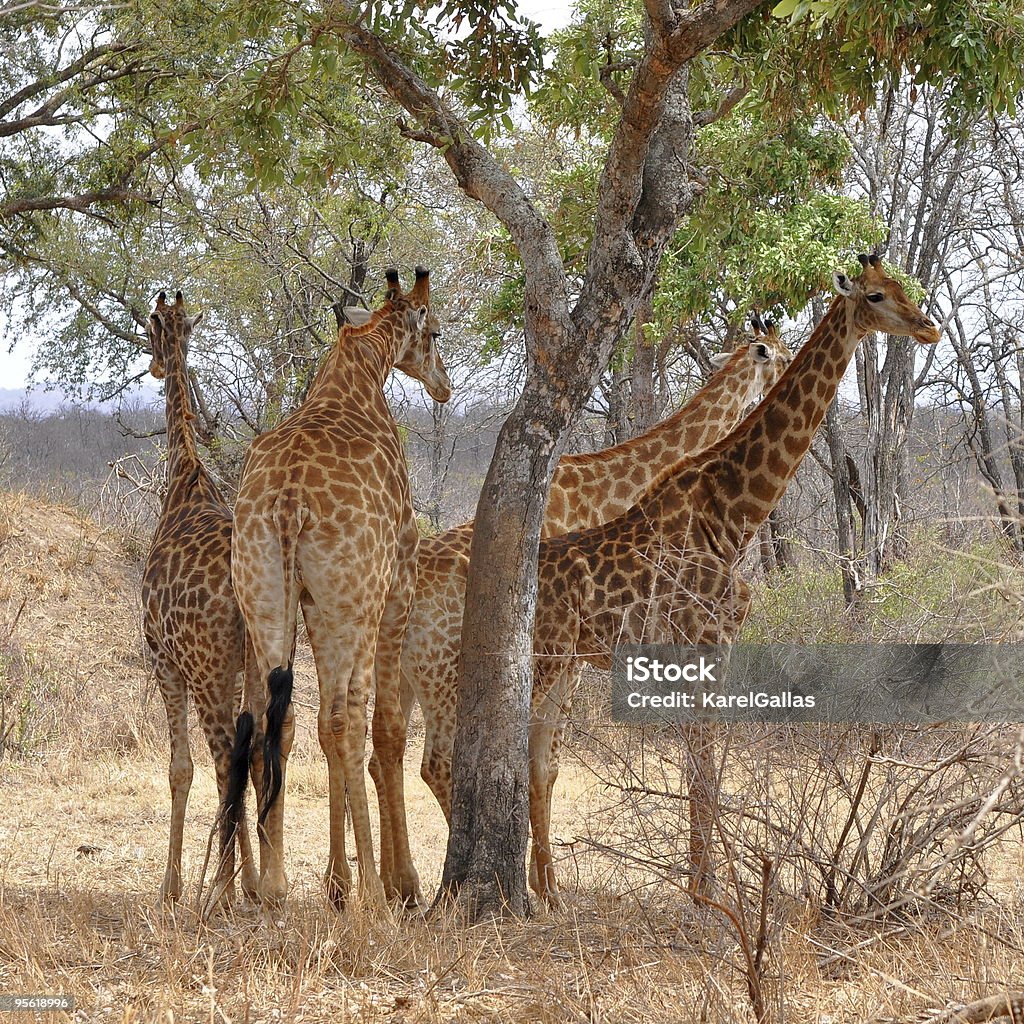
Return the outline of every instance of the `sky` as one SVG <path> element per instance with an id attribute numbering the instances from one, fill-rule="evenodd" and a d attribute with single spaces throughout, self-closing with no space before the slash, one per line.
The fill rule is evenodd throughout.
<path id="1" fill-rule="evenodd" d="M 31 361 L 30 343 L 22 341 L 15 345 L 13 353 L 8 353 L 5 347 L 0 354 L 0 388 L 20 388 L 25 386 L 28 379 L 29 365 Z"/>

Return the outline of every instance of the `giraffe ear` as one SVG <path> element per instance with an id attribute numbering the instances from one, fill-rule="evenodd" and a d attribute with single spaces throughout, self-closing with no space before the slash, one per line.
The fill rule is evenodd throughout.
<path id="1" fill-rule="evenodd" d="M 427 306 L 423 305 L 414 310 L 410 309 L 407 314 L 408 322 L 411 329 L 417 332 L 422 331 L 426 323 L 428 312 Z"/>
<path id="2" fill-rule="evenodd" d="M 729 361 L 731 359 L 732 353 L 726 352 L 723 352 L 712 355 L 709 360 L 714 368 L 720 369 L 726 365 Z"/>
<path id="3" fill-rule="evenodd" d="M 852 297 L 854 293 L 854 288 L 852 280 L 844 273 L 837 271 L 832 274 L 833 286 L 836 292 L 841 295 L 848 298 Z"/>
<path id="4" fill-rule="evenodd" d="M 367 324 L 371 320 L 372 312 L 357 306 L 345 306 L 342 311 L 344 318 L 347 323 L 357 327 Z"/>
<path id="5" fill-rule="evenodd" d="M 770 351 L 767 345 L 759 341 L 749 344 L 749 352 L 752 359 L 755 363 L 767 363 L 770 359 Z"/>
<path id="6" fill-rule="evenodd" d="M 198 311 L 190 320 L 190 327 L 194 329 L 202 320 L 204 315 L 203 311 Z"/>

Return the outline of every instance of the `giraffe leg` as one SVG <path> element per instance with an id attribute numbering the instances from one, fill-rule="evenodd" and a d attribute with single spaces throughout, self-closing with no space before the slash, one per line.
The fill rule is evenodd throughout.
<path id="1" fill-rule="evenodd" d="M 366 708 L 373 679 L 372 653 L 364 647 L 355 663 L 344 703 L 336 699 L 332 704 L 332 722 L 336 744 L 341 755 L 358 861 L 360 893 L 364 900 L 379 905 L 384 903 L 384 890 L 375 865 L 370 821 L 364 774 L 364 763 L 366 740 Z"/>
<path id="2" fill-rule="evenodd" d="M 169 783 L 171 794 L 171 819 L 167 863 L 160 893 L 161 902 L 167 903 L 177 900 L 182 892 L 181 867 L 184 822 L 188 796 L 193 776 L 193 764 L 189 748 L 187 725 L 187 700 L 185 683 L 179 671 L 165 656 L 158 654 L 154 658 L 157 677 L 165 706 L 170 740 Z"/>
<path id="3" fill-rule="evenodd" d="M 390 826 L 390 820 L 387 810 L 387 799 L 384 787 L 385 785 L 378 751 L 375 740 L 368 763 L 368 772 L 374 784 L 377 797 L 380 840 L 380 867 L 379 872 L 387 899 L 391 900 L 398 897 L 398 892 L 393 880 L 393 853 Z M 376 705 L 374 715 L 374 736 L 376 736 Z"/>
<path id="4" fill-rule="evenodd" d="M 239 848 L 241 889 L 246 898 L 252 901 L 258 900 L 259 892 L 259 878 L 255 863 L 248 823 L 244 808 L 238 823 L 236 836 Z M 242 700 L 242 709 L 252 712 L 256 689 L 260 682 L 256 658 L 250 642 L 247 638 L 245 646 L 244 665 L 244 680 Z M 263 711 L 252 719 L 259 723 Z M 259 738 L 258 749 L 262 750 L 262 733 Z M 252 759 L 250 755 L 250 773 L 253 774 Z M 257 796 L 263 790 L 254 786 Z M 262 784 L 262 772 L 260 778 Z"/>
<path id="5" fill-rule="evenodd" d="M 397 579 L 388 596 L 380 623 L 374 660 L 375 702 L 373 720 L 373 746 L 380 760 L 380 770 L 386 807 L 381 812 L 381 861 L 388 873 L 387 882 L 406 905 L 415 907 L 421 900 L 419 881 L 412 859 L 408 833 L 404 788 L 404 757 L 407 735 L 407 711 L 403 706 L 400 667 L 401 651 L 414 590 L 414 553 L 416 540 L 414 536 L 411 544 L 412 550 L 400 565 Z"/>
<path id="6" fill-rule="evenodd" d="M 231 751 L 234 734 L 234 678 L 232 673 L 229 686 L 219 685 L 223 680 L 217 680 L 213 685 L 203 686 L 201 681 L 196 681 L 195 690 L 197 712 L 209 747 L 215 770 L 219 794 L 223 802 L 229 783 L 231 760 Z M 220 828 L 219 858 L 213 881 L 214 905 L 226 906 L 233 901 L 235 865 L 235 836 L 229 828 Z M 202 693 L 219 699 L 212 705 L 202 698 Z M 244 828 L 244 815 L 239 823 L 239 832 Z"/>
<path id="7" fill-rule="evenodd" d="M 345 807 L 347 798 L 355 838 L 360 888 L 363 896 L 376 903 L 383 903 L 383 887 L 375 866 L 363 764 L 366 734 L 366 706 L 373 677 L 372 655 L 375 644 L 372 630 L 355 628 L 349 620 L 351 613 L 343 614 L 332 608 L 325 614 L 311 594 L 303 600 L 303 610 L 316 662 L 320 693 L 318 736 L 328 764 L 330 821 L 330 849 L 325 881 L 329 897 L 340 907 L 344 905 L 351 887 L 351 874 L 345 854 Z"/>
<path id="8" fill-rule="evenodd" d="M 387 801 L 379 755 L 376 744 L 377 729 L 376 708 L 375 702 L 374 733 L 374 744 L 368 766 L 369 774 L 374 782 L 377 793 L 380 828 L 381 862 L 380 874 L 388 900 L 398 898 L 402 895 L 394 881 L 394 861 L 390 823 L 390 817 L 387 812 Z M 415 692 L 403 682 L 400 693 L 400 704 L 405 725 L 406 737 L 415 701 Z"/>
<path id="9" fill-rule="evenodd" d="M 552 797 L 554 786 L 558 778 L 560 759 L 560 751 L 564 734 L 564 721 L 551 731 L 549 749 L 547 757 L 547 777 L 541 796 L 544 806 L 546 819 L 550 823 L 552 812 Z M 534 892 L 541 896 L 542 890 L 538 868 L 538 861 L 536 843 L 531 843 L 529 874 L 529 883 Z M 552 871 L 549 881 L 549 886 L 557 891 Z M 537 785 L 540 790 L 542 781 L 538 778 Z M 531 801 L 533 798 L 533 792 L 531 788 Z"/>
<path id="10" fill-rule="evenodd" d="M 267 724 L 267 681 L 271 674 L 271 658 L 262 652 L 253 637 L 258 685 L 250 694 L 250 709 L 253 715 L 254 731 L 251 749 L 250 769 L 260 808 L 258 827 L 260 851 L 260 876 L 258 888 L 260 900 L 268 905 L 280 905 L 287 895 L 287 879 L 284 867 L 283 812 L 287 762 L 294 739 L 294 710 L 290 701 L 284 711 L 281 725 L 279 752 L 280 790 L 271 807 L 267 810 L 264 800 L 265 739 Z"/>
<path id="11" fill-rule="evenodd" d="M 255 700 L 253 707 L 254 730 L 251 748 L 250 767 L 250 778 L 256 796 L 257 817 L 261 805 L 263 789 L 263 751 L 264 747 L 263 718 L 264 713 L 260 700 Z M 267 836 L 262 824 L 257 823 L 257 836 L 260 861 L 256 891 L 256 902 L 262 900 L 262 877 L 268 869 L 271 855 L 267 843 Z"/>
<path id="12" fill-rule="evenodd" d="M 553 739 L 557 726 L 557 717 L 551 713 L 551 701 L 543 700 L 534 709 L 531 719 L 529 734 L 529 803 L 532 838 L 530 883 L 539 898 L 551 905 L 558 905 L 558 898 L 550 847 L 550 806 L 547 799 L 550 770 L 550 757 L 553 747 Z M 547 664 L 547 672 L 557 671 L 557 666 Z"/>
<path id="13" fill-rule="evenodd" d="M 334 660 L 334 668 L 340 668 L 337 659 L 343 652 L 333 653 L 336 646 L 327 635 L 326 628 L 318 611 L 311 601 L 303 601 L 303 613 L 313 649 L 320 689 L 320 703 L 318 717 L 318 738 L 327 762 L 329 799 L 329 856 L 325 876 L 325 881 L 328 897 L 340 909 L 345 905 L 351 888 L 351 873 L 345 852 L 345 820 L 346 790 L 344 768 L 335 738 L 332 703 L 325 682 L 332 669 L 327 661 Z"/>
<path id="14" fill-rule="evenodd" d="M 449 825 L 451 821 L 451 772 L 452 738 L 444 734 L 432 716 L 428 718 L 425 710 L 425 735 L 424 751 L 421 766 L 421 776 L 436 798 Z"/>
<path id="15" fill-rule="evenodd" d="M 561 746 L 572 701 L 582 676 L 582 665 L 568 655 L 567 651 L 559 656 L 538 657 L 535 664 L 530 733 L 530 806 L 532 839 L 530 867 L 530 885 L 539 897 L 553 907 L 561 905 L 551 853 L 550 832 L 553 788 L 558 776 Z"/>
<path id="16" fill-rule="evenodd" d="M 239 823 L 237 838 L 239 849 L 241 880 L 241 889 L 247 900 L 254 901 L 258 898 L 258 875 L 255 868 L 255 862 L 248 823 L 247 816 L 243 815 Z"/>
<path id="17" fill-rule="evenodd" d="M 294 707 L 289 703 L 283 718 L 279 759 L 280 773 L 280 792 L 270 809 L 261 808 L 261 820 L 259 825 L 261 836 L 261 874 L 259 888 L 261 901 L 273 905 L 282 903 L 287 895 L 287 879 L 284 867 L 284 840 L 283 836 L 284 802 L 287 763 L 294 737 Z M 261 754 L 259 775 L 261 786 L 263 779 L 263 758 Z"/>

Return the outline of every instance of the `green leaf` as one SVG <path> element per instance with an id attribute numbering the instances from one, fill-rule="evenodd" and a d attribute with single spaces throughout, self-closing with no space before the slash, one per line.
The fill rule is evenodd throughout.
<path id="1" fill-rule="evenodd" d="M 800 3 L 800 0 L 780 0 L 772 10 L 771 16 L 781 19 L 787 19 L 792 17 Z"/>

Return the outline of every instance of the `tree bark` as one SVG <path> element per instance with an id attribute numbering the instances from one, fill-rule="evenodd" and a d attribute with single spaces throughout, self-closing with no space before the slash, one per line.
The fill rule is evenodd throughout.
<path id="1" fill-rule="evenodd" d="M 844 602 L 848 609 L 856 606 L 860 590 L 854 555 L 854 537 L 851 486 L 848 455 L 839 402 L 835 401 L 826 412 L 825 435 L 831 458 L 833 495 L 835 508 L 837 537 L 837 554 L 839 558 Z"/>
<path id="2" fill-rule="evenodd" d="M 658 348 L 648 337 L 644 325 L 653 319 L 652 296 L 648 295 L 639 306 L 634 321 L 634 349 L 631 364 L 631 428 L 633 436 L 641 434 L 653 427 L 659 418 L 659 406 L 656 383 L 658 364 Z"/>

